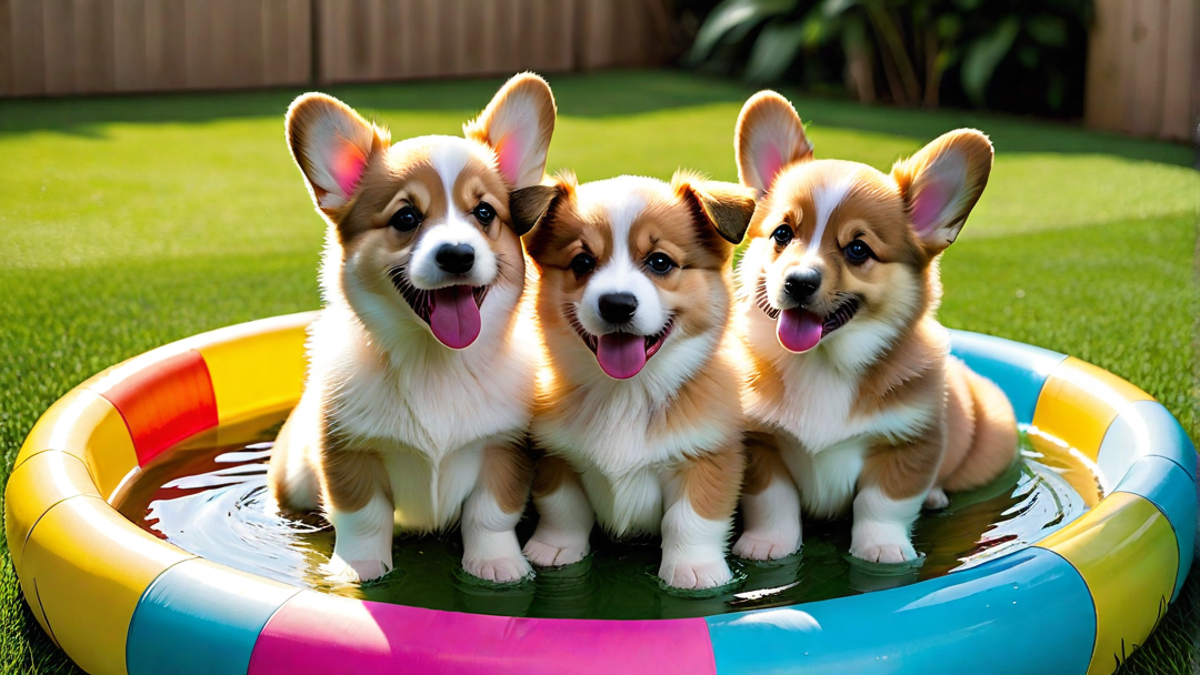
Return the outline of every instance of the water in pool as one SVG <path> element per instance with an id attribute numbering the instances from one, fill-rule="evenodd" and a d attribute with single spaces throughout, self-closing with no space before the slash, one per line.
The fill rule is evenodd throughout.
<path id="1" fill-rule="evenodd" d="M 474 579 L 460 570 L 462 547 L 458 533 L 420 537 L 396 537 L 393 549 L 395 570 L 382 579 L 361 586 L 328 584 L 317 572 L 333 550 L 333 530 L 317 516 L 303 522 L 281 517 L 273 507 L 265 483 L 271 442 L 286 413 L 207 433 L 181 443 L 129 477 L 113 503 L 123 514 L 149 532 L 199 556 L 249 572 L 325 592 L 378 601 L 445 610 L 517 616 L 624 619 L 694 617 L 814 601 L 887 588 L 942 575 L 1031 544 L 1080 515 L 1101 498 L 1097 481 L 1088 467 L 1051 442 L 1023 435 L 1022 463 L 994 485 L 972 493 L 954 495 L 948 510 L 923 514 L 914 530 L 914 546 L 926 556 L 920 564 L 901 569 L 864 563 L 848 557 L 850 521 L 805 522 L 803 552 L 774 563 L 755 563 L 730 559 L 737 580 L 733 586 L 715 593 L 689 594 L 664 589 L 656 578 L 659 550 L 656 542 L 613 543 L 600 531 L 592 533 L 593 554 L 577 565 L 538 572 L 533 580 L 501 587 Z M 523 542 L 531 534 L 537 516 L 531 509 L 517 531 Z"/>

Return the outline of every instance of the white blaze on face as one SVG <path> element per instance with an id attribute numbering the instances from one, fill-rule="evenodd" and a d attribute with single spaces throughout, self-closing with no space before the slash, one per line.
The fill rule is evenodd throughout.
<path id="1" fill-rule="evenodd" d="M 791 301 L 785 292 L 785 283 L 789 276 L 803 274 L 814 269 L 820 269 L 821 246 L 832 215 L 842 203 L 855 185 L 856 173 L 852 173 L 816 186 L 811 193 L 814 206 L 814 228 L 803 255 L 796 263 L 788 265 L 775 265 L 768 278 L 769 295 L 773 305 L 782 310 L 777 325 L 777 336 L 781 346 L 794 353 L 803 353 L 815 348 L 822 338 L 824 317 L 817 315 L 801 307 L 783 309 Z"/>
<path id="2" fill-rule="evenodd" d="M 597 213 L 608 225 L 612 243 L 611 253 L 592 274 L 586 285 L 578 311 L 579 321 L 586 331 L 599 337 L 597 356 L 603 369 L 612 376 L 622 379 L 636 374 L 645 365 L 645 337 L 656 335 L 666 328 L 669 317 L 655 284 L 647 275 L 641 259 L 635 259 L 629 243 L 633 223 L 647 205 L 646 192 L 664 189 L 662 182 L 649 178 L 624 176 L 579 186 L 577 194 L 581 204 Z M 599 311 L 600 300 L 606 294 L 630 293 L 638 304 L 631 320 L 625 324 L 613 325 L 603 319 Z"/>
<path id="3" fill-rule="evenodd" d="M 440 180 L 447 212 L 439 218 L 431 218 L 422 224 L 422 231 L 409 259 L 409 281 L 417 289 L 434 291 L 430 296 L 430 327 L 436 337 L 446 346 L 456 349 L 464 348 L 473 342 L 481 330 L 480 310 L 471 291 L 472 287 L 488 286 L 497 279 L 498 261 L 488 241 L 471 215 L 461 210 L 465 207 L 457 203 L 454 188 L 464 168 L 476 149 L 469 140 L 445 137 L 430 149 L 430 161 Z M 436 259 L 439 248 L 464 244 L 473 250 L 474 260 L 470 271 L 462 275 L 449 273 L 439 267 Z"/>

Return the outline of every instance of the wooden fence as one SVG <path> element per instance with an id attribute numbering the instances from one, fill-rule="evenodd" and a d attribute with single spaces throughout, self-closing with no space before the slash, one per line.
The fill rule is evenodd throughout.
<path id="1" fill-rule="evenodd" d="M 526 69 L 555 72 L 605 67 L 659 64 L 673 55 L 671 0 L 0 0 L 0 96 L 235 88 L 470 75 L 504 74 Z"/>
<path id="2" fill-rule="evenodd" d="M 1089 51 L 1084 122 L 1091 128 L 1134 135 L 1176 140 L 1194 140 L 1200 113 L 1200 4 L 1195 0 L 1096 0 L 1096 23 L 1093 29 Z"/>

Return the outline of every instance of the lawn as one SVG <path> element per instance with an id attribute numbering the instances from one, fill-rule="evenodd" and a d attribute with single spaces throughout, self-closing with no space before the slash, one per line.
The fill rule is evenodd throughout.
<path id="1" fill-rule="evenodd" d="M 160 344 L 226 324 L 318 307 L 316 268 L 323 230 L 284 145 L 282 115 L 297 90 L 268 92 L 0 102 L 0 297 L 0 357 L 0 456 L 6 481 L 21 442 L 42 411 L 70 388 L 98 370 Z M 1098 364 L 1142 386 L 1178 416 L 1193 438 L 1200 437 L 1200 278 L 1196 267 L 1200 185 L 1190 148 L 1089 133 L 1070 126 L 965 112 L 920 112 L 868 107 L 788 93 L 796 104 L 820 156 L 859 160 L 883 169 L 946 130 L 971 125 L 989 133 L 998 151 L 990 185 L 958 243 L 945 255 L 942 267 L 947 290 L 941 316 L 945 324 L 1038 344 Z M 584 181 L 629 172 L 666 178 L 679 166 L 694 167 L 721 179 L 736 180 L 731 136 L 738 109 L 751 90 L 737 84 L 670 72 L 554 76 L 550 78 L 561 110 L 548 168 L 572 167 Z M 429 133 L 453 133 L 491 97 L 499 80 L 329 88 L 330 92 L 389 126 L 395 139 Z M 76 671 L 41 631 L 23 602 L 5 544 L 0 569 L 0 673 L 58 673 Z M 1127 675 L 1183 675 L 1199 667 L 1195 642 L 1200 633 L 1200 575 L 1193 575 L 1181 598 L 1148 642 L 1120 672 Z"/>

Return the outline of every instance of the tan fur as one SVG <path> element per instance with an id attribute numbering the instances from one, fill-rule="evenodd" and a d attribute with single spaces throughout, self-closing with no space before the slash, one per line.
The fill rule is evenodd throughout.
<path id="1" fill-rule="evenodd" d="M 682 488 L 699 516 L 712 520 L 728 517 L 736 508 L 746 461 L 740 442 L 735 442 L 722 449 L 688 460 L 676 471 L 680 474 Z"/>
<path id="2" fill-rule="evenodd" d="M 487 490 L 496 498 L 497 502 L 505 512 L 512 513 L 524 508 L 529 494 L 534 473 L 532 462 L 521 447 L 514 445 L 492 446 L 485 449 L 481 474 L 485 482 Z"/>
<path id="3" fill-rule="evenodd" d="M 912 441 L 896 443 L 881 440 L 873 445 L 866 458 L 859 479 L 859 486 L 876 485 L 890 498 L 899 500 L 927 493 L 933 485 L 942 456 L 945 442 L 945 422 L 940 418 L 936 423 L 921 431 L 920 435 Z"/>
<path id="4" fill-rule="evenodd" d="M 325 436 L 320 457 L 320 476 L 322 491 L 328 506 L 350 512 L 363 508 L 375 494 L 382 492 L 388 500 L 392 499 L 392 491 L 379 452 L 367 449 L 350 447 L 335 434 Z"/>
<path id="5" fill-rule="evenodd" d="M 894 405 L 917 405 L 936 406 L 944 396 L 945 388 L 942 366 L 948 347 L 944 332 L 932 318 L 927 318 L 902 333 L 881 358 L 867 368 L 860 379 L 853 413 L 860 416 L 874 415 Z"/>
<path id="6" fill-rule="evenodd" d="M 554 492 L 563 484 L 568 482 L 579 483 L 579 477 L 566 460 L 555 455 L 547 455 L 537 460 L 531 493 L 536 497 L 546 496 Z"/>
<path id="7" fill-rule="evenodd" d="M 1016 459 L 1012 449 L 1018 444 L 1018 436 L 1011 404 L 1000 389 L 992 382 L 980 376 L 959 363 L 957 367 L 964 373 L 973 400 L 974 436 L 968 452 L 952 473 L 940 481 L 948 491 L 963 491 L 981 487 L 1009 468 Z"/>
<path id="8" fill-rule="evenodd" d="M 740 418 L 741 412 L 737 388 L 737 370 L 729 363 L 718 357 L 681 387 L 669 406 L 663 406 L 652 419 L 656 427 L 661 425 L 661 434 L 681 434 L 694 427 L 702 420 L 710 418 L 733 420 Z"/>
<path id="9" fill-rule="evenodd" d="M 777 447 L 769 435 L 755 433 L 747 434 L 746 445 L 747 460 L 743 485 L 743 493 L 749 495 L 756 495 L 762 493 L 776 476 L 786 477 L 790 481 L 788 469 L 780 455 Z"/>

